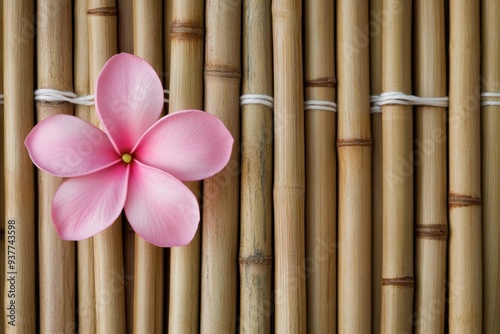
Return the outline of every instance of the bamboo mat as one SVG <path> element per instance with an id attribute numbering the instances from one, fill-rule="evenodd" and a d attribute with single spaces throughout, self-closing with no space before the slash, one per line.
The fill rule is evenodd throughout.
<path id="1" fill-rule="evenodd" d="M 352 0 L 73 0 L 6 0 L 0 3 L 0 96 L 0 193 L 0 270 L 1 333 L 500 333 L 500 2 L 496 0 L 468 1 Z M 95 80 L 105 62 L 119 51 L 139 55 L 152 65 L 167 92 L 164 114 L 199 108 L 222 119 L 236 141 L 227 168 L 209 179 L 187 184 L 199 200 L 201 222 L 190 245 L 163 250 L 137 237 L 123 214 L 109 229 L 89 239 L 76 242 L 60 240 L 51 219 L 51 198 L 63 180 L 35 169 L 23 144 L 34 124 L 55 114 L 72 114 L 99 126 L 93 105 L 33 99 L 37 88 L 70 91 L 81 97 L 94 93 Z"/>

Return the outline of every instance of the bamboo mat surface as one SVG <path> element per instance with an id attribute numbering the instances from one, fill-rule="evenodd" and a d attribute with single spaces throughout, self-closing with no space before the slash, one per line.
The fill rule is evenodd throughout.
<path id="1" fill-rule="evenodd" d="M 0 3 L 0 194 L 0 278 L 4 288 L 0 290 L 0 333 L 216 333 L 328 333 L 500 333 L 500 0 L 433 0 L 163 0 L 6 0 Z M 220 172 L 203 180 L 184 182 L 199 204 L 200 223 L 189 245 L 167 248 L 155 246 L 137 234 L 123 211 L 109 228 L 83 241 L 62 240 L 53 222 L 52 198 L 65 179 L 39 170 L 31 160 L 24 142 L 34 125 L 52 116 L 73 115 L 105 130 L 93 100 L 98 75 L 108 60 L 119 52 L 137 55 L 149 63 L 164 89 L 163 116 L 196 108 L 220 119 L 234 140 L 228 163 Z"/>

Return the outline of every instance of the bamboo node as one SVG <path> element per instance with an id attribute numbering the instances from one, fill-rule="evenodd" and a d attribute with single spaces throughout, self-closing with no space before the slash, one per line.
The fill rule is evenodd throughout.
<path id="1" fill-rule="evenodd" d="M 372 146 L 372 140 L 362 139 L 341 139 L 337 140 L 337 145 L 338 147 L 347 146 Z"/>
<path id="2" fill-rule="evenodd" d="M 96 8 L 88 9 L 87 12 L 88 15 L 101 16 L 116 16 L 117 14 L 117 12 L 116 7 L 103 7 L 99 8 Z"/>
<path id="3" fill-rule="evenodd" d="M 414 278 L 409 276 L 404 276 L 406 277 L 388 278 L 383 278 L 382 281 L 382 285 L 387 286 L 385 285 L 413 288 L 414 286 Z"/>
<path id="4" fill-rule="evenodd" d="M 170 30 L 171 38 L 182 39 L 190 39 L 192 38 L 203 39 L 204 33 L 204 26 L 195 24 L 181 21 L 173 21 Z"/>
<path id="5" fill-rule="evenodd" d="M 482 205 L 482 201 L 481 198 L 476 198 L 472 196 L 453 193 L 450 193 L 448 199 L 449 208 L 457 208 L 471 206 Z"/>
<path id="6" fill-rule="evenodd" d="M 418 238 L 424 239 L 441 240 L 447 240 L 449 231 L 448 225 L 444 224 L 438 224 L 424 225 L 418 224 L 415 229 L 417 239 Z"/>
<path id="7" fill-rule="evenodd" d="M 231 66 L 217 65 L 207 65 L 204 71 L 205 75 L 210 76 L 223 77 L 240 79 L 241 77 L 241 73 L 239 69 Z"/>
<path id="8" fill-rule="evenodd" d="M 245 257 L 240 257 L 238 262 L 242 265 L 252 265 L 271 266 L 273 262 L 273 258 L 259 255 L 255 255 L 251 256 Z"/>
<path id="9" fill-rule="evenodd" d="M 305 80 L 304 85 L 306 87 L 317 87 L 332 88 L 336 88 L 337 85 L 336 80 L 334 77 L 324 77 L 320 78 L 308 80 Z"/>

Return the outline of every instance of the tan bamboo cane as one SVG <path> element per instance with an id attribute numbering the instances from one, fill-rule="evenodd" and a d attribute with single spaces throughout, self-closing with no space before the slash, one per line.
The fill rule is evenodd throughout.
<path id="1" fill-rule="evenodd" d="M 449 302 L 448 323 L 449 333 L 482 333 L 482 248 L 481 205 L 480 100 L 480 24 L 479 1 L 452 0 L 450 4 L 450 39 L 449 132 L 449 255 L 448 262 Z"/>
<path id="2" fill-rule="evenodd" d="M 368 23 L 368 1 L 352 1 L 340 0 L 337 5 L 338 67 L 338 127 L 337 138 L 339 175 L 338 202 L 338 329 L 340 333 L 354 332 L 366 333 L 371 331 L 371 220 L 372 216 L 371 207 L 371 151 L 369 83 L 369 51 L 368 42 L 363 42 L 368 36 L 363 39 L 357 34 L 364 31 Z"/>
<path id="3" fill-rule="evenodd" d="M 412 332 L 413 295 L 414 282 L 413 273 L 413 160 L 413 119 L 411 106 L 391 105 L 384 105 L 382 110 L 383 174 L 383 264 L 382 310 L 381 329 L 382 333 L 393 333 Z M 387 24 L 383 30 L 383 92 L 395 91 L 411 94 L 411 1 L 406 0 L 395 2 L 385 0 L 384 5 L 387 15 Z"/>
<path id="4" fill-rule="evenodd" d="M 484 106 L 482 110 L 482 185 L 483 207 L 483 273 L 484 277 L 483 294 L 483 333 L 495 333 L 500 327 L 500 256 L 500 205 L 500 145 L 497 145 L 500 141 L 500 116 L 500 106 Z M 500 2 L 488 0 L 482 2 L 482 70 L 483 92 L 500 92 L 500 65 L 497 58 L 500 53 L 500 40 L 498 32 L 498 17 L 500 17 Z"/>
<path id="5" fill-rule="evenodd" d="M 415 306 L 413 319 L 416 333 L 444 333 L 445 305 L 446 259 L 448 227 L 447 220 L 447 183 L 446 160 L 446 109 L 442 108 L 422 106 L 416 108 L 416 130 L 415 149 L 413 157 L 416 167 L 416 225 Z M 416 14 L 415 52 L 416 94 L 421 97 L 442 97 L 447 95 L 446 84 L 444 1 L 418 1 L 415 6 Z"/>
<path id="6" fill-rule="evenodd" d="M 234 139 L 232 155 L 225 169 L 214 176 L 204 181 L 202 219 L 201 311 L 200 328 L 205 333 L 232 333 L 236 331 L 238 239 L 239 227 L 239 188 L 240 158 L 239 154 L 240 132 L 240 116 L 239 103 L 241 70 L 240 66 L 241 42 L 241 2 L 232 0 L 208 0 L 206 4 L 206 33 L 204 78 L 205 82 L 204 100 L 206 112 L 217 116 L 224 122 Z"/>
<path id="7" fill-rule="evenodd" d="M 135 242 L 134 287 L 134 311 L 133 332 L 138 333 L 162 333 L 163 321 L 163 279 L 164 275 L 163 260 L 163 249 L 153 245 L 136 235 Z M 134 53 L 148 61 L 157 73 L 161 72 L 163 66 L 162 43 L 162 2 L 158 0 L 133 0 L 133 21 Z"/>
<path id="8" fill-rule="evenodd" d="M 204 3 L 200 0 L 172 0 L 171 25 L 168 30 L 171 37 L 170 69 L 169 70 L 170 84 L 169 113 L 187 109 L 203 109 L 203 77 L 204 45 Z M 190 244 L 183 247 L 175 247 L 170 250 L 169 310 L 168 333 L 196 333 L 200 332 L 199 321 L 200 274 L 200 228 Z M 200 197 L 200 182 L 189 182 L 188 185 L 198 198 Z"/>
<path id="9" fill-rule="evenodd" d="M 4 236 L 0 238 L 0 282 L 6 282 L 5 269 L 5 255 L 6 251 L 5 244 L 5 217 L 5 199 L 4 157 L 5 150 L 4 143 L 4 124 L 3 91 L 3 50 L 0 54 L 0 94 L 2 94 L 2 104 L 0 104 L 0 192 L 2 199 L 0 202 L 0 234 Z M 0 24 L 0 44 L 3 49 L 3 2 L 0 2 L 0 18 L 2 22 Z M 5 333 L 5 328 L 4 324 L 5 316 L 5 312 L 0 312 L 0 334 Z M 0 306 L 3 310 L 4 302 L 4 289 L 0 289 Z"/>
<path id="10" fill-rule="evenodd" d="M 75 242 L 60 240 L 52 220 L 52 198 L 63 180 L 38 170 L 38 210 L 39 232 L 39 292 L 40 304 L 45 306 L 40 308 L 40 333 L 60 333 L 76 327 L 75 308 Z M 37 71 L 38 89 L 50 88 L 65 91 L 72 91 L 73 86 L 72 45 L 72 30 L 68 29 L 72 22 L 72 10 L 70 1 L 52 7 L 49 0 L 38 0 L 37 5 Z M 71 103 L 37 101 L 37 121 L 39 122 L 48 117 L 58 114 L 73 114 L 74 108 Z"/>
<path id="11" fill-rule="evenodd" d="M 125 325 L 124 287 L 123 268 L 122 235 L 121 217 L 112 226 L 94 237 L 95 292 L 96 296 L 96 327 L 98 333 L 125 333 Z M 94 87 L 97 76 L 107 60 L 116 53 L 117 47 L 116 24 L 117 26 L 115 0 L 89 0 L 87 9 L 89 30 L 89 47 L 90 93 L 94 94 Z M 91 110 L 91 122 L 97 125 L 98 121 L 94 106 Z"/>
<path id="12" fill-rule="evenodd" d="M 88 239 L 77 242 L 77 265 L 78 301 L 77 309 L 78 327 L 78 332 L 92 334 L 96 332 L 95 282 L 94 267 L 94 249 L 93 242 L 94 238 L 88 238 Z M 89 53 L 87 7 L 87 0 L 77 0 L 74 4 L 74 78 L 74 90 L 77 95 L 81 96 L 85 96 L 89 94 Z M 83 105 L 75 105 L 75 115 L 87 121 L 90 121 L 90 107 Z"/>
<path id="13" fill-rule="evenodd" d="M 118 52 L 134 53 L 134 36 L 133 13 L 133 6 L 134 0 L 116 0 L 117 9 L 117 26 L 118 48 Z M 135 232 L 134 235 L 135 238 Z"/>
<path id="14" fill-rule="evenodd" d="M 170 75 L 171 53 L 171 38 L 170 29 L 172 22 L 173 0 L 168 0 L 163 2 L 163 74 L 160 76 L 163 80 L 165 89 L 169 89 L 170 85 Z M 169 322 L 168 318 L 169 314 L 169 299 L 170 293 L 169 288 L 170 278 L 169 274 L 171 249 L 164 249 L 164 266 L 165 270 L 164 275 L 165 288 L 164 297 L 164 314 L 159 316 L 165 318 L 165 325 L 168 331 Z M 165 97 L 167 100 L 164 106 L 163 114 L 168 114 L 169 110 L 169 93 L 165 93 Z M 198 262 L 198 271 L 200 266 Z M 199 290 L 199 283 L 198 285 L 198 292 Z M 199 324 L 197 321 L 196 326 Z M 199 299 L 199 293 L 198 295 L 198 301 Z"/>
<path id="15" fill-rule="evenodd" d="M 170 85 L 170 75 L 171 53 L 171 35 L 170 31 L 173 17 L 173 0 L 163 1 L 163 38 L 164 54 L 163 71 L 161 76 L 164 83 L 165 89 L 169 89 Z M 169 110 L 169 102 L 165 102 L 164 114 L 168 114 Z M 167 260 L 167 265 L 168 263 L 169 254 L 170 249 L 165 249 L 165 257 Z M 169 93 L 165 91 L 165 96 L 168 101 L 169 98 Z M 166 303 L 166 304 L 168 308 L 168 303 Z"/>
<path id="16" fill-rule="evenodd" d="M 382 279 L 382 275 L 383 209 L 383 182 L 382 159 L 382 114 L 378 112 L 371 113 L 372 149 L 372 334 L 379 334 L 381 330 Z M 370 31 L 370 87 L 371 95 L 376 96 L 380 95 L 382 91 L 382 32 L 384 27 L 383 14 L 383 0 L 372 0 L 370 3 L 370 24 L 372 28 Z"/>
<path id="17" fill-rule="evenodd" d="M 135 252 L 135 239 L 136 235 L 134 231 L 127 220 L 125 215 L 122 215 L 123 223 L 123 248 L 124 268 L 125 290 L 125 307 L 126 327 L 127 333 L 133 333 L 134 307 L 134 292 L 135 278 L 134 274 Z M 133 8 L 133 0 L 117 0 L 117 9 L 118 7 L 117 17 L 118 52 L 134 53 Z"/>
<path id="18" fill-rule="evenodd" d="M 302 56 L 302 1 L 272 1 L 274 85 L 275 99 L 275 114 L 274 121 L 275 139 L 274 152 L 275 156 L 273 197 L 274 201 L 275 253 L 275 332 L 280 333 L 306 333 L 306 320 L 305 248 L 304 241 L 305 180 L 304 165 L 304 122 Z"/>
<path id="19" fill-rule="evenodd" d="M 33 93 L 34 89 L 34 40 L 36 33 L 34 29 L 34 1 L 30 0 L 19 1 L 5 1 L 3 11 L 3 23 L 5 38 L 3 42 L 4 58 L 4 144 L 6 149 L 4 154 L 6 241 L 5 266 L 7 280 L 4 285 L 4 299 L 5 329 L 6 333 L 34 333 L 36 328 L 35 253 L 35 185 L 33 165 L 24 146 L 24 140 L 33 126 L 34 106 Z"/>
<path id="20" fill-rule="evenodd" d="M 272 255 L 273 234 L 272 201 L 273 135 L 273 118 L 272 107 L 256 104 L 242 105 L 242 150 L 241 181 L 241 223 L 239 261 L 240 273 L 240 308 L 239 323 L 240 333 L 270 333 L 271 329 L 272 303 Z M 249 94 L 273 95 L 271 9 L 271 1 L 260 1 L 244 0 L 243 5 L 243 70 L 242 95 Z"/>
<path id="21" fill-rule="evenodd" d="M 336 173 L 336 148 L 334 144 L 336 137 L 336 115 L 333 111 L 312 109 L 305 111 L 305 138 L 306 202 L 306 249 L 308 333 L 334 333 L 336 329 L 336 246 Z M 305 59 L 304 72 L 305 100 L 335 101 L 335 59 L 334 36 L 334 1 L 307 0 L 304 4 L 304 13 L 305 29 L 304 33 Z"/>

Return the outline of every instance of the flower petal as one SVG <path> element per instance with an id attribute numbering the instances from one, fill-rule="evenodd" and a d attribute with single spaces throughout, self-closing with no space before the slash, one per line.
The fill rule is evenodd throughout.
<path id="1" fill-rule="evenodd" d="M 120 154 L 130 151 L 147 129 L 153 125 L 159 118 L 164 104 L 163 88 L 158 76 L 152 67 L 144 59 L 124 53 L 111 57 L 101 71 L 96 81 L 95 96 L 96 109 L 103 125 Z"/>
<path id="2" fill-rule="evenodd" d="M 223 169 L 229 160 L 233 143 L 233 138 L 221 120 L 214 116 L 201 111 L 187 110 L 167 115 L 159 120 L 154 126 L 150 128 L 140 140 L 134 151 L 134 157 L 145 164 L 162 170 L 183 181 L 200 180 L 211 176 Z"/>
<path id="3" fill-rule="evenodd" d="M 68 179 L 61 185 L 54 196 L 52 206 L 52 217 L 58 233 L 62 239 L 71 240 L 81 240 L 92 236 L 102 231 L 111 225 L 120 214 L 124 205 L 126 199 L 129 169 L 129 165 L 118 163 L 110 167 L 92 174 L 80 177 Z"/>
<path id="4" fill-rule="evenodd" d="M 191 241 L 195 234 L 200 219 L 199 208 L 195 195 L 184 184 L 170 175 L 160 170 L 147 166 L 135 160 L 132 164 L 129 182 L 127 200 L 125 204 L 125 213 L 132 227 L 138 235 L 150 243 L 162 247 L 169 247 L 185 245 Z"/>
<path id="5" fill-rule="evenodd" d="M 69 177 L 80 176 L 92 173 L 107 167 L 119 161 L 120 157 L 114 149 L 108 137 L 103 131 L 79 118 L 68 115 L 56 115 L 45 119 L 38 123 L 31 131 L 26 138 L 25 143 L 31 158 L 36 166 L 42 170 L 53 175 L 64 177 Z"/>

